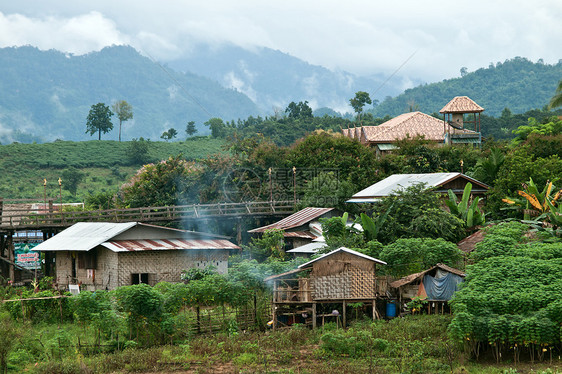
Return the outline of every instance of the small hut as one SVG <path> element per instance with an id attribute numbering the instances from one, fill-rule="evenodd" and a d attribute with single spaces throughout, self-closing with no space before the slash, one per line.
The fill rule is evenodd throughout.
<path id="1" fill-rule="evenodd" d="M 342 247 L 299 266 L 297 269 L 282 274 L 274 275 L 264 280 L 273 282 L 273 327 L 277 326 L 279 322 L 284 323 L 290 316 L 289 322 L 311 323 L 312 327 L 316 327 L 318 318 L 322 318 L 322 322 L 328 317 L 341 317 L 344 326 L 346 322 L 346 306 L 351 303 L 361 303 L 372 306 L 373 319 L 379 318 L 376 303 L 377 298 L 386 296 L 387 283 L 385 277 L 376 277 L 376 270 L 377 264 L 386 265 L 385 262 L 346 248 Z M 341 313 L 334 313 L 317 315 L 317 307 L 324 304 L 341 305 Z M 307 316 L 302 321 L 301 316 Z"/>
<path id="2" fill-rule="evenodd" d="M 454 293 L 458 288 L 458 284 L 463 282 L 465 275 L 462 271 L 443 264 L 438 264 L 424 271 L 406 276 L 389 284 L 390 287 L 397 289 L 399 301 L 399 305 L 404 308 L 408 302 L 417 297 L 426 301 L 428 314 L 435 313 L 444 313 L 448 308 L 448 302 Z"/>

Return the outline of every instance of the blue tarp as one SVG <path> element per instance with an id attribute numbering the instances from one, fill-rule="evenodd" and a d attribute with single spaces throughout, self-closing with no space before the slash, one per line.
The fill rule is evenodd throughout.
<path id="1" fill-rule="evenodd" d="M 450 300 L 453 294 L 457 289 L 457 285 L 463 281 L 463 278 L 455 274 L 443 271 L 439 269 L 438 270 L 435 277 L 427 274 L 423 279 L 423 284 L 429 300 Z"/>

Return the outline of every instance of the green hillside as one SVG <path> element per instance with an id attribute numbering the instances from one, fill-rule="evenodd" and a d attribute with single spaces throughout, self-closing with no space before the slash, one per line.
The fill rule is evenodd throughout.
<path id="1" fill-rule="evenodd" d="M 413 110 L 417 110 L 427 113 L 437 112 L 455 96 L 468 96 L 485 109 L 484 113 L 490 116 L 499 117 L 503 109 L 507 107 L 514 113 L 520 113 L 547 105 L 550 99 L 554 95 L 557 84 L 562 78 L 562 60 L 555 65 L 550 65 L 540 62 L 534 63 L 524 58 L 518 57 L 501 63 L 492 64 L 487 68 L 482 68 L 458 78 L 449 79 L 441 82 L 422 85 L 407 90 L 402 94 L 393 98 L 388 98 L 370 111 L 375 117 L 394 116 Z"/>
<path id="2" fill-rule="evenodd" d="M 74 201 L 81 201 L 91 193 L 115 191 L 143 165 L 132 158 L 133 142 L 95 141 L 82 142 L 60 141 L 41 144 L 12 144 L 0 146 L 0 168 L 3 172 L 0 181 L 0 196 L 6 199 L 25 198 L 37 198 L 42 202 L 44 191 L 43 180 L 47 178 L 47 197 L 59 201 L 59 192 L 58 179 L 66 171 L 74 169 L 85 175 L 78 187 L 76 197 L 63 188 L 63 200 L 67 202 Z M 209 154 L 221 152 L 224 141 L 219 139 L 210 139 L 205 137 L 181 142 L 146 142 L 147 150 L 145 161 L 158 161 L 181 153 L 185 158 L 193 160 L 203 158 Z M 67 183 L 63 178 L 63 187 Z"/>
<path id="3" fill-rule="evenodd" d="M 212 80 L 188 73 L 179 73 L 160 65 L 141 55 L 132 47 L 115 46 L 80 56 L 66 55 L 55 50 L 41 51 L 34 47 L 0 48 L 0 140 L 3 144 L 13 141 L 23 142 L 65 140 L 90 140 L 90 136 L 85 134 L 87 116 L 91 106 L 100 102 L 110 105 L 119 100 L 125 100 L 133 106 L 134 118 L 123 125 L 123 140 L 141 137 L 158 139 L 162 133 L 170 128 L 175 128 L 182 137 L 188 121 L 195 121 L 200 134 L 208 129 L 202 123 L 212 117 L 220 117 L 228 120 L 248 117 L 259 112 L 255 104 L 246 96 L 232 89 L 226 89 Z M 117 140 L 118 128 L 102 136 L 102 139 Z M 112 122 L 118 127 L 118 120 L 115 115 Z"/>

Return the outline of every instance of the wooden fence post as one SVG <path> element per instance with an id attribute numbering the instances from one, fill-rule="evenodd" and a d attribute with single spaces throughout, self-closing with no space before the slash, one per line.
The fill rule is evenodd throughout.
<path id="1" fill-rule="evenodd" d="M 200 307 L 198 306 L 197 305 L 196 309 L 197 327 L 197 331 L 199 335 L 201 332 L 200 314 Z"/>

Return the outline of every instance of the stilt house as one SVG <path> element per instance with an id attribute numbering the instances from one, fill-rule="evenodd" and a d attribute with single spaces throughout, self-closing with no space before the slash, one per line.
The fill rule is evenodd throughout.
<path id="1" fill-rule="evenodd" d="M 297 269 L 264 279 L 273 283 L 273 328 L 294 323 L 307 323 L 315 327 L 319 321 L 323 322 L 334 317 L 345 325 L 347 316 L 346 312 L 348 304 L 360 302 L 372 308 L 372 315 L 374 319 L 380 317 L 377 307 L 377 300 L 386 296 L 387 283 L 385 277 L 377 277 L 376 271 L 377 265 L 386 265 L 385 262 L 346 248 L 343 247 L 301 265 Z M 326 313 L 324 306 L 328 306 L 330 310 Z"/>

